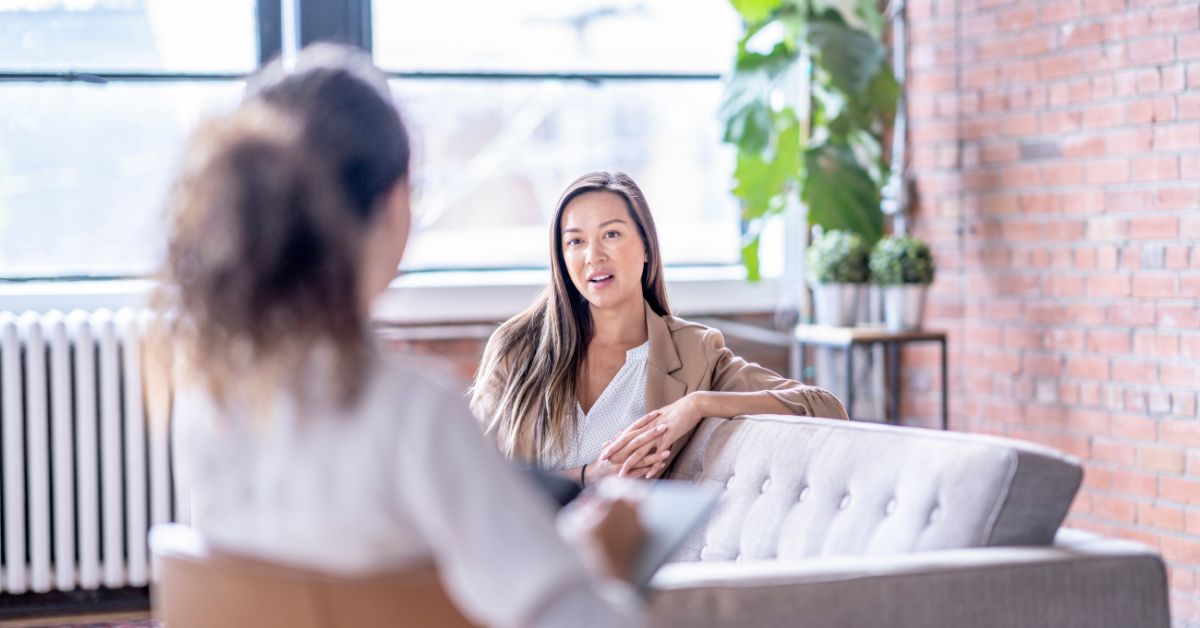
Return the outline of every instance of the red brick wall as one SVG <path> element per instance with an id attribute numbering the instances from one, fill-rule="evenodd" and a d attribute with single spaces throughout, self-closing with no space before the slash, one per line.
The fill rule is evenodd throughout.
<path id="1" fill-rule="evenodd" d="M 956 429 L 1002 434 L 1049 444 L 1082 459 L 1086 467 L 1085 484 L 1070 513 L 1068 525 L 1141 541 L 1161 550 L 1169 564 L 1172 611 L 1179 625 L 1200 626 L 1200 422 L 1196 413 L 1200 382 L 1200 3 L 1195 0 L 909 0 L 909 97 L 911 162 L 915 180 L 915 232 L 933 243 L 940 270 L 931 299 L 931 320 L 951 332 L 952 425 Z M 931 422 L 938 407 L 929 392 L 937 385 L 930 354 L 909 354 L 907 415 L 916 423 Z"/>

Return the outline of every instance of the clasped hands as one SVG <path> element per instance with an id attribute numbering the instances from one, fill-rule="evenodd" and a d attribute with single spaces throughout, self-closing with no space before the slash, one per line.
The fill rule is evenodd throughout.
<path id="1" fill-rule="evenodd" d="M 597 460 L 588 467 L 589 481 L 609 475 L 646 479 L 652 479 L 661 475 L 670 459 L 673 445 L 692 430 L 704 416 L 701 409 L 701 393 L 691 393 L 673 403 L 646 414 L 605 445 Z"/>

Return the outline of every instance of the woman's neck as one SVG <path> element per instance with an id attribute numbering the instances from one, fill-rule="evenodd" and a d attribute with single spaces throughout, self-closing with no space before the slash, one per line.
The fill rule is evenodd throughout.
<path id="1" fill-rule="evenodd" d="M 631 300 L 630 305 L 623 305 L 617 308 L 591 309 L 594 331 L 591 343 L 606 346 L 619 346 L 629 348 L 638 346 L 647 341 L 645 305 L 641 299 Z"/>

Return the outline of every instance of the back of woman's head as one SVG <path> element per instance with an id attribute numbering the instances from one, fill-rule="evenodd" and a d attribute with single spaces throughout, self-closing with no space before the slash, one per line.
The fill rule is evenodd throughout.
<path id="1" fill-rule="evenodd" d="M 250 79 L 243 103 L 232 113 L 200 125 L 188 144 L 181 173 L 168 200 L 169 242 L 162 286 L 155 303 L 166 316 L 169 339 L 217 399 L 247 384 L 264 393 L 303 372 L 306 361 L 317 354 L 329 357 L 335 370 L 332 392 L 342 401 L 352 401 L 369 359 L 362 281 L 362 246 L 373 220 L 384 208 L 394 187 L 408 175 L 410 143 L 383 76 L 362 53 L 338 46 L 325 45 L 304 50 L 291 70 L 276 61 Z"/>

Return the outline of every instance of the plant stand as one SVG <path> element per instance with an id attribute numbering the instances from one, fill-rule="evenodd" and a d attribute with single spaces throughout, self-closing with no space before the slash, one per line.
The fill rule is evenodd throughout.
<path id="1" fill-rule="evenodd" d="M 948 430 L 948 365 L 946 333 L 942 331 L 913 331 L 893 332 L 880 327 L 837 327 L 800 324 L 794 330 L 791 357 L 791 378 L 801 381 L 805 366 L 805 351 L 808 346 L 843 349 L 845 354 L 847 388 L 845 405 L 848 409 L 854 406 L 854 388 L 853 384 L 854 364 L 853 347 L 857 345 L 866 346 L 883 345 L 887 353 L 887 358 L 892 366 L 888 382 L 889 394 L 885 422 L 898 424 L 900 417 L 900 397 L 901 393 L 899 359 L 901 346 L 910 343 L 937 342 L 940 346 L 941 388 L 941 429 Z"/>

